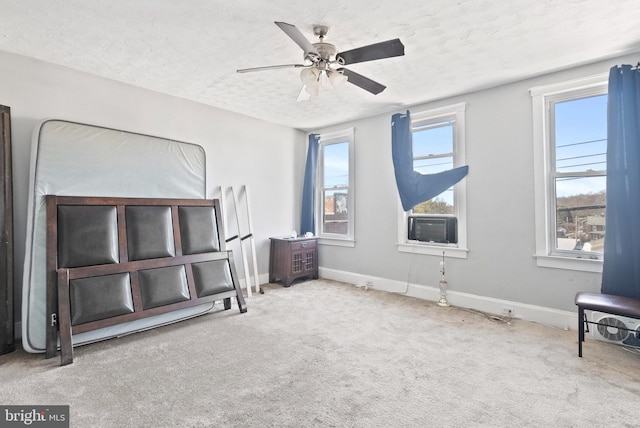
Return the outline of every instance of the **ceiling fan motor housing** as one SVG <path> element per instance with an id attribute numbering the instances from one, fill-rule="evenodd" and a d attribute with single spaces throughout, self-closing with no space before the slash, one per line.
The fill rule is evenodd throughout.
<path id="1" fill-rule="evenodd" d="M 330 61 L 332 57 L 334 57 L 337 53 L 337 48 L 332 44 L 327 43 L 323 42 L 319 42 L 313 44 L 320 56 L 322 60 L 326 61 Z"/>

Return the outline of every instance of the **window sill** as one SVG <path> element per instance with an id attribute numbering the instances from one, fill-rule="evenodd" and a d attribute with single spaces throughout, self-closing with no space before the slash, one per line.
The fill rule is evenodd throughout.
<path id="1" fill-rule="evenodd" d="M 338 246 L 343 247 L 355 247 L 355 240 L 346 238 L 332 238 L 317 236 L 317 243 L 320 245 Z"/>
<path id="2" fill-rule="evenodd" d="M 580 258 L 575 258 L 556 256 L 534 255 L 538 267 L 543 267 L 561 269 L 581 271 L 598 273 L 602 273 L 603 260 L 596 260 Z"/>
<path id="3" fill-rule="evenodd" d="M 416 243 L 397 243 L 397 248 L 399 252 L 418 254 L 441 256 L 444 252 L 446 257 L 466 259 L 469 250 L 465 248 L 461 248 L 443 244 L 443 245 L 422 243 L 414 242 Z"/>

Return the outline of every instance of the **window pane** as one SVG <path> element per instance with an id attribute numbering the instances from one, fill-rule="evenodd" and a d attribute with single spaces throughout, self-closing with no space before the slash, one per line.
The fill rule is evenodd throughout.
<path id="1" fill-rule="evenodd" d="M 453 153 L 453 124 L 446 124 L 448 125 L 423 129 L 418 128 L 412 133 L 413 143 L 413 156 L 416 157 Z"/>
<path id="2" fill-rule="evenodd" d="M 324 190 L 324 212 L 322 224 L 322 229 L 323 233 L 348 234 L 348 189 L 341 189 L 337 190 Z"/>
<path id="3" fill-rule="evenodd" d="M 607 95 L 600 95 L 555 103 L 555 134 L 556 156 L 556 169 L 558 173 L 597 171 L 606 171 L 607 119 Z"/>
<path id="4" fill-rule="evenodd" d="M 324 202 L 321 228 L 321 233 L 349 235 L 349 210 L 348 206 L 349 200 L 348 196 L 349 176 L 349 142 L 340 142 L 342 143 L 328 144 L 323 146 L 323 200 Z"/>
<path id="5" fill-rule="evenodd" d="M 448 170 L 453 168 L 453 156 L 443 157 L 423 159 L 414 160 L 413 164 L 414 166 L 414 170 L 423 174 L 432 174 Z"/>
<path id="6" fill-rule="evenodd" d="M 447 120 L 414 127 L 412 136 L 413 140 L 414 171 L 424 174 L 434 174 L 454 168 L 453 148 L 454 144 L 454 120 Z M 452 187 L 432 199 L 418 204 L 411 211 L 415 214 L 454 214 L 454 188 Z"/>
<path id="7" fill-rule="evenodd" d="M 557 234 L 556 247 L 560 250 L 575 250 L 590 251 L 602 253 L 605 233 L 606 176 L 598 177 L 560 178 L 556 180 L 556 228 Z"/>
<path id="8" fill-rule="evenodd" d="M 454 215 L 453 196 L 453 186 L 438 196 L 428 201 L 423 202 L 415 206 L 412 211 L 413 214 L 439 214 L 437 215 L 447 214 Z"/>
<path id="9" fill-rule="evenodd" d="M 316 202 L 315 207 L 316 230 L 318 237 L 330 240 L 350 241 L 354 239 L 354 210 L 353 203 L 355 199 L 355 191 L 353 170 L 355 149 L 353 129 L 346 129 L 321 136 L 318 163 L 320 169 L 316 177 L 317 181 L 314 196 Z"/>
<path id="10" fill-rule="evenodd" d="M 328 188 L 348 186 L 349 184 L 349 149 L 348 142 L 326 145 L 323 148 L 324 159 L 323 157 L 324 171 L 324 188 Z"/>

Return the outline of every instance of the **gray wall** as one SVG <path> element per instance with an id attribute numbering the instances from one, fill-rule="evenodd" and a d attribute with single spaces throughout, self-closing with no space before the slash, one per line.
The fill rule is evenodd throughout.
<path id="1" fill-rule="evenodd" d="M 300 192 L 299 181 L 300 169 L 296 161 L 305 155 L 306 146 L 302 132 L 200 104 L 19 56 L 0 51 L 0 104 L 11 106 L 13 144 L 16 298 L 16 317 L 20 316 L 21 287 L 24 257 L 31 140 L 34 127 L 43 119 L 63 119 L 152 135 L 201 145 L 206 151 L 208 197 L 217 197 L 217 185 L 234 186 L 247 185 L 249 189 L 260 272 L 265 274 L 268 269 L 268 236 L 289 234 L 298 220 Z M 230 224 L 230 230 L 235 230 L 235 224 Z M 241 276 L 241 266 L 237 266 Z"/>
<path id="2" fill-rule="evenodd" d="M 637 57 L 624 57 L 560 72 L 409 108 L 416 112 L 466 101 L 466 160 L 470 170 L 467 181 L 468 259 L 447 259 L 449 289 L 464 293 L 566 311 L 575 311 L 573 300 L 577 291 L 600 292 L 601 274 L 537 267 L 533 256 L 535 252 L 534 217 L 534 178 L 532 128 L 532 103 L 529 89 L 536 86 L 570 80 L 607 72 L 613 65 L 637 62 Z M 406 111 L 402 109 L 384 115 L 325 128 L 318 132 L 328 132 L 350 126 L 355 127 L 356 161 L 356 246 L 352 248 L 323 245 L 320 250 L 321 266 L 327 269 L 371 276 L 394 281 L 436 287 L 440 279 L 439 268 L 440 257 L 397 252 L 397 194 L 391 157 L 391 114 Z"/>
<path id="3" fill-rule="evenodd" d="M 268 237 L 285 235 L 299 226 L 299 210 L 307 142 L 303 132 L 113 81 L 0 51 L 0 103 L 12 107 L 14 183 L 16 296 L 20 296 L 25 236 L 31 134 L 37 123 L 46 118 L 66 119 L 201 144 L 206 149 L 209 197 L 216 197 L 215 186 L 247 184 L 250 189 L 259 265 L 263 281 L 268 269 Z M 637 57 L 626 57 L 598 63 L 409 108 L 415 111 L 466 102 L 466 157 L 471 170 L 467 179 L 468 259 L 448 259 L 449 290 L 566 311 L 574 311 L 573 298 L 577 290 L 600 291 L 600 274 L 537 267 L 535 262 L 531 100 L 528 90 L 532 87 L 603 73 L 616 64 L 637 62 Z M 317 130 L 325 132 L 354 126 L 356 142 L 356 244 L 354 248 L 327 246 L 320 247 L 321 268 L 436 287 L 439 279 L 439 257 L 397 252 L 397 196 L 391 159 L 390 117 L 401 109 L 383 115 Z"/>

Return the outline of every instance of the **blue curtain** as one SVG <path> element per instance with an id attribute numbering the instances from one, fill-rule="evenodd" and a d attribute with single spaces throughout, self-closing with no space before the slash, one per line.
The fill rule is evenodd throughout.
<path id="1" fill-rule="evenodd" d="M 468 174 L 468 166 L 464 166 L 434 174 L 424 174 L 414 171 L 413 162 L 413 150 L 410 114 L 408 110 L 405 114 L 393 114 L 392 119 L 392 155 L 397 186 L 404 211 L 409 211 L 417 204 L 429 200 L 445 191 L 463 178 Z"/>
<path id="2" fill-rule="evenodd" d="M 623 65 L 614 67 L 610 70 L 608 88 L 608 127 L 606 205 L 605 221 L 606 229 L 601 293 L 640 298 L 640 112 L 639 108 L 640 98 L 640 72 L 637 67 Z"/>
<path id="3" fill-rule="evenodd" d="M 314 202 L 315 182 L 320 135 L 316 134 L 310 134 L 309 137 L 308 149 L 303 187 L 302 206 L 301 219 L 301 236 L 308 232 L 315 234 L 315 223 L 314 216 L 315 206 Z"/>

